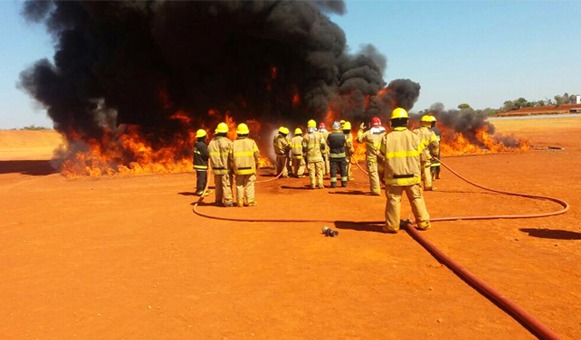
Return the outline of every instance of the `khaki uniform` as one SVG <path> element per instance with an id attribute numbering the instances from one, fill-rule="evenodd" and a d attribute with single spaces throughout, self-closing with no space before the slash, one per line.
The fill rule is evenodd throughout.
<path id="1" fill-rule="evenodd" d="M 347 169 L 348 179 L 351 180 L 353 179 L 352 175 L 351 158 L 354 155 L 355 151 L 353 141 L 353 137 L 350 131 L 345 132 L 347 131 L 344 130 L 344 131 L 346 138 L 345 150 L 346 152 L 346 165 Z"/>
<path id="2" fill-rule="evenodd" d="M 309 176 L 311 188 L 324 188 L 323 181 L 324 162 L 322 153 L 326 151 L 326 142 L 323 136 L 318 131 L 314 131 L 307 134 L 303 138 L 303 147 L 306 151 L 307 162 L 308 166 Z"/>
<path id="3" fill-rule="evenodd" d="M 229 156 L 232 148 L 232 141 L 224 136 L 215 136 L 210 142 L 208 146 L 210 164 L 213 172 L 216 192 L 216 204 L 232 205 L 232 190 L 231 188 L 232 184 L 230 160 Z"/>
<path id="4" fill-rule="evenodd" d="M 254 140 L 246 137 L 238 137 L 238 139 L 234 140 L 230 156 L 236 180 L 236 199 L 238 207 L 251 205 L 256 205 L 255 196 L 254 184 L 256 180 L 256 171 L 259 160 L 259 150 Z"/>
<path id="5" fill-rule="evenodd" d="M 275 170 L 277 175 L 282 172 L 282 177 L 288 177 L 288 168 L 290 165 L 288 154 L 291 147 L 290 144 L 290 139 L 283 135 L 279 133 L 273 139 L 273 143 L 274 151 L 276 155 Z"/>
<path id="6" fill-rule="evenodd" d="M 377 158 L 381 141 L 383 137 L 386 133 L 384 128 L 373 127 L 364 133 L 357 136 L 357 142 L 366 144 L 366 161 L 369 179 L 371 193 L 378 196 L 381 195 L 381 190 L 377 162 Z"/>
<path id="7" fill-rule="evenodd" d="M 324 175 L 329 175 L 330 173 L 330 164 L 329 153 L 329 149 L 327 148 L 326 150 L 322 152 L 322 154 L 324 165 Z M 328 145 L 327 141 L 329 133 L 326 129 L 321 129 L 317 131 L 322 135 L 324 139 L 326 144 Z"/>
<path id="8" fill-rule="evenodd" d="M 291 140 L 291 156 L 292 174 L 297 177 L 300 177 L 304 175 L 305 167 L 306 167 L 305 160 L 303 156 L 303 145 L 302 147 L 303 135 L 295 135 Z"/>
<path id="9" fill-rule="evenodd" d="M 384 168 L 383 178 L 386 185 L 386 191 L 387 199 L 385 211 L 385 218 L 386 220 L 385 231 L 390 232 L 395 232 L 400 228 L 401 205 L 402 192 L 406 193 L 419 229 L 426 229 L 430 228 L 429 214 L 426 207 L 421 186 L 421 164 L 425 159 L 424 146 L 417 135 L 404 127 L 397 127 L 391 132 L 383 137 L 380 147 L 380 161 L 382 161 Z"/>
<path id="10" fill-rule="evenodd" d="M 424 190 L 433 190 L 431 168 L 431 162 L 432 156 L 437 156 L 439 152 L 439 145 L 438 138 L 434 132 L 428 127 L 424 126 L 418 128 L 413 131 L 420 139 L 424 146 L 424 150 L 426 161 L 422 165 L 422 181 L 424 185 Z"/>

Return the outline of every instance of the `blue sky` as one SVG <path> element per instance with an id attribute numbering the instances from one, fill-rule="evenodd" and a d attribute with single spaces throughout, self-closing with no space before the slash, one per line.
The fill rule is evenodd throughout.
<path id="1" fill-rule="evenodd" d="M 581 2 L 577 1 L 380 1 L 357 0 L 346 2 L 347 12 L 344 16 L 331 15 L 332 19 L 345 31 L 347 42 L 352 52 L 356 52 L 361 44 L 371 43 L 387 57 L 386 82 L 400 78 L 409 78 L 422 86 L 419 99 L 412 111 L 422 110 L 437 102 L 441 102 L 448 108 L 455 108 L 463 102 L 481 110 L 487 107 L 499 108 L 505 100 L 523 97 L 529 100 L 538 100 L 567 92 L 581 95 Z M 16 87 L 20 72 L 40 58 L 53 58 L 52 42 L 41 25 L 27 23 L 20 15 L 21 1 L 0 1 L 0 114 L 0 129 L 20 128 L 31 125 L 53 127 L 44 110 L 26 94 Z"/>

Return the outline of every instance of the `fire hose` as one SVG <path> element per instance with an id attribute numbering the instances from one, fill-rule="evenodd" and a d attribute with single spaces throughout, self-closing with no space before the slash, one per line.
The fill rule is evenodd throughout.
<path id="1" fill-rule="evenodd" d="M 543 339 L 556 339 L 560 337 L 523 309 L 508 299 L 488 284 L 478 278 L 441 251 L 416 229 L 412 222 L 408 220 L 403 223 L 404 229 L 421 245 L 440 262 L 444 264 L 458 276 L 498 306 L 536 336 Z M 472 182 L 459 174 L 444 163 L 440 161 L 442 165 L 455 175 L 469 184 L 484 190 L 501 194 L 543 200 L 548 200 L 561 205 L 562 209 L 552 212 L 532 214 L 467 216 L 431 218 L 430 222 L 437 222 L 459 220 L 509 219 L 534 218 L 552 216 L 567 213 L 570 204 L 560 199 L 546 196 L 517 193 L 492 189 Z M 222 217 L 202 213 L 197 209 L 199 204 L 204 200 L 203 194 L 194 205 L 193 212 L 202 217 L 221 220 L 241 222 L 290 222 L 299 223 L 303 222 L 332 223 L 345 222 L 336 220 L 312 219 L 289 219 L 273 218 L 269 219 Z M 385 221 L 350 221 L 356 223 L 381 224 Z M 274 178 L 279 178 L 283 171 Z M 363 169 L 356 163 L 359 168 L 365 173 Z"/>

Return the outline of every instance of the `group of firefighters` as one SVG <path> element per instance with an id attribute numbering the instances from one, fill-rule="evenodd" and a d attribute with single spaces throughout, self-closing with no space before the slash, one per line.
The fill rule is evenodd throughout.
<path id="1" fill-rule="evenodd" d="M 420 127 L 412 131 L 408 129 L 409 115 L 405 109 L 397 108 L 392 111 L 390 119 L 392 131 L 387 132 L 378 117 L 372 117 L 369 129 L 362 123 L 355 140 L 366 145 L 366 162 L 371 194 L 380 196 L 380 182 L 384 184 L 387 197 L 384 232 L 397 233 L 400 227 L 401 196 L 405 192 L 411 205 L 418 229 L 423 230 L 430 228 L 429 215 L 423 197 L 423 190 L 435 190 L 432 180 L 440 178 L 439 147 L 440 133 L 435 126 L 436 118 L 425 114 L 420 121 Z M 285 177 L 303 177 L 307 171 L 311 189 L 322 189 L 324 175 L 329 175 L 331 188 L 335 188 L 339 179 L 342 187 L 346 187 L 351 177 L 351 159 L 355 152 L 350 121 L 333 121 L 331 133 L 327 131 L 324 122 L 317 125 L 314 120 L 308 120 L 306 134 L 299 128 L 295 128 L 293 137 L 289 138 L 290 130 L 282 125 L 273 139 L 273 148 L 276 155 L 275 166 L 276 174 Z M 207 195 L 207 173 L 209 164 L 214 175 L 216 204 L 227 207 L 236 206 L 242 207 L 256 205 L 254 185 L 259 162 L 259 150 L 255 141 L 249 137 L 248 125 L 242 123 L 237 126 L 235 141 L 230 140 L 227 135 L 229 129 L 227 123 L 221 123 L 216 127 L 213 139 L 207 144 L 207 133 L 202 128 L 196 132 L 196 143 L 194 147 L 194 168 L 197 174 L 197 195 Z M 231 188 L 234 180 L 236 188 L 236 203 Z"/>

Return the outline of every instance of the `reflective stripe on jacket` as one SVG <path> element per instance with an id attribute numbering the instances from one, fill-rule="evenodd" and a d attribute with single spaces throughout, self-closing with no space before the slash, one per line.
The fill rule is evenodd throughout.
<path id="1" fill-rule="evenodd" d="M 314 131 L 305 135 L 303 139 L 303 147 L 306 151 L 306 155 L 308 163 L 312 163 L 319 162 L 323 161 L 322 153 L 321 149 L 325 150 L 325 141 L 319 132 Z"/>
<path id="2" fill-rule="evenodd" d="M 428 159 L 439 154 L 439 143 L 438 138 L 434 132 L 428 127 L 423 126 L 413 131 L 419 137 L 421 141 L 424 145 L 424 151 Z"/>
<path id="3" fill-rule="evenodd" d="M 303 136 L 296 136 L 291 139 L 291 148 L 292 158 L 295 159 L 302 159 L 303 157 L 303 145 L 302 147 Z"/>
<path id="4" fill-rule="evenodd" d="M 379 130 L 375 128 L 372 128 L 361 135 L 357 137 L 358 142 L 366 144 L 366 157 L 367 161 L 377 162 L 377 156 L 379 153 L 379 149 L 382 139 L 385 135 L 385 130 Z"/>
<path id="5" fill-rule="evenodd" d="M 328 135 L 327 140 L 329 147 L 329 158 L 346 158 L 345 148 L 346 140 L 346 136 L 340 131 L 334 131 Z"/>
<path id="6" fill-rule="evenodd" d="M 404 127 L 398 127 L 383 137 L 380 147 L 381 158 L 385 160 L 384 171 L 385 185 L 402 186 L 407 186 L 421 183 L 421 162 L 425 161 L 424 145 L 416 134 Z"/>
<path id="7" fill-rule="evenodd" d="M 237 175 L 248 175 L 256 173 L 256 165 L 259 159 L 259 150 L 256 143 L 253 139 L 245 137 L 240 137 L 233 141 L 231 156 L 232 163 L 234 172 Z"/>
<path id="8" fill-rule="evenodd" d="M 231 151 L 232 145 L 232 141 L 224 136 L 215 136 L 210 142 L 208 146 L 210 164 L 212 168 L 213 174 L 219 175 L 228 174 L 230 170 L 229 156 Z"/>

